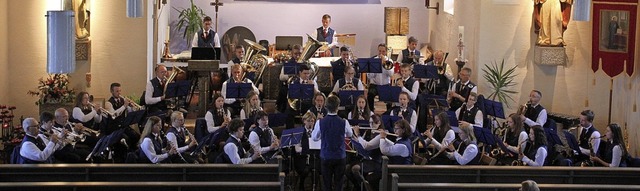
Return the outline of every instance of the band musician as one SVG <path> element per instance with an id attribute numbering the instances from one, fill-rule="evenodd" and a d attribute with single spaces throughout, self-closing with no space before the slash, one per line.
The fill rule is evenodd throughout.
<path id="1" fill-rule="evenodd" d="M 378 88 L 376 87 L 384 85 L 389 85 L 392 77 L 394 73 L 393 64 L 393 60 L 388 56 L 387 52 L 387 48 L 386 44 L 382 43 L 377 46 L 378 54 L 372 58 L 379 58 L 383 61 L 382 73 L 367 73 L 367 78 L 369 82 L 367 93 L 367 102 L 370 108 L 373 108 L 374 104 L 375 97 L 379 95 Z"/>
<path id="2" fill-rule="evenodd" d="M 225 106 L 231 110 L 231 115 L 234 119 L 239 116 L 242 109 L 242 99 L 234 98 L 227 98 L 227 92 L 229 91 L 227 88 L 229 83 L 250 83 L 252 88 L 254 92 L 259 92 L 258 88 L 256 87 L 250 79 L 246 78 L 246 76 L 241 65 L 236 64 L 236 65 L 231 66 L 231 73 L 232 77 L 228 80 L 223 83 L 221 93 L 225 100 Z"/>
<path id="3" fill-rule="evenodd" d="M 454 111 L 461 107 L 471 92 L 478 93 L 477 87 L 474 83 L 470 81 L 470 79 L 472 72 L 471 68 L 465 67 L 460 72 L 458 75 L 459 77 L 458 81 L 457 81 L 450 86 L 447 96 L 447 100 L 450 106 L 450 111 Z"/>

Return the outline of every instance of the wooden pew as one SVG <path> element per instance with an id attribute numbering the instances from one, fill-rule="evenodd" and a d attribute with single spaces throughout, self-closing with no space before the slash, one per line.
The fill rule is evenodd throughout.
<path id="1" fill-rule="evenodd" d="M 194 182 L 144 182 L 130 181 L 128 182 L 0 182 L 0 190 L 18 190 L 22 191 L 39 190 L 80 190 L 101 191 L 99 190 L 111 191 L 115 190 L 122 191 L 133 190 L 131 191 L 150 190 L 156 191 L 171 190 L 191 191 L 210 190 L 244 190 L 248 191 L 257 190 L 282 190 L 280 183 L 276 182 L 222 182 L 218 181 L 214 182 L 209 181 L 201 182 L 202 181 Z M 284 178 L 284 173 L 282 173 L 282 177 Z"/>
<path id="2" fill-rule="evenodd" d="M 392 177 L 392 187 L 391 191 L 402 191 L 419 190 L 424 191 L 433 190 L 437 190 L 441 191 L 446 190 L 455 190 L 494 191 L 508 190 L 509 191 L 516 190 L 522 186 L 518 183 L 398 183 L 399 175 L 393 172 Z M 578 190 L 587 191 L 592 190 L 596 191 L 613 190 L 640 190 L 640 185 L 619 185 L 597 184 L 538 184 L 538 187 L 542 190 Z"/>
<path id="3" fill-rule="evenodd" d="M 640 175 L 640 168 L 616 168 L 594 167 L 538 167 L 516 166 L 452 166 L 430 165 L 388 165 L 388 158 L 383 157 L 382 178 L 380 185 L 380 190 L 391 190 L 392 174 L 397 174 L 399 178 L 397 181 L 399 185 L 406 185 L 403 183 L 458 183 L 469 184 L 473 183 L 500 184 L 518 184 L 525 180 L 530 179 L 542 184 L 583 185 L 640 185 L 637 180 Z"/>

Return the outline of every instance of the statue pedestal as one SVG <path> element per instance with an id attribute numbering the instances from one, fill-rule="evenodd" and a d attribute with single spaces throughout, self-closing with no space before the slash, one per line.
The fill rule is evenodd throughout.
<path id="1" fill-rule="evenodd" d="M 538 45 L 534 46 L 534 62 L 535 64 L 544 65 L 566 65 L 567 59 L 567 57 L 565 53 L 565 48 L 563 47 L 553 47 L 537 46 Z"/>
<path id="2" fill-rule="evenodd" d="M 91 41 L 88 39 L 84 39 L 80 40 L 76 40 L 75 49 L 76 50 L 75 54 L 76 60 L 84 61 L 89 60 L 90 56 L 91 48 Z"/>

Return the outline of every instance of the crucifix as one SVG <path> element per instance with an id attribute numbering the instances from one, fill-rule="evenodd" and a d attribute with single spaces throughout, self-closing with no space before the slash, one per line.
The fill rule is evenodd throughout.
<path id="1" fill-rule="evenodd" d="M 220 6 L 223 6 L 223 3 L 221 2 L 218 1 L 220 0 L 215 0 L 215 1 L 210 3 L 210 5 L 215 7 L 215 20 L 216 18 L 215 27 L 215 31 L 218 31 L 218 11 Z"/>

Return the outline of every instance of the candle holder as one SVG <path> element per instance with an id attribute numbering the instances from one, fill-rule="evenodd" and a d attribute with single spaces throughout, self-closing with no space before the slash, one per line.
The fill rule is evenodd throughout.
<path id="1" fill-rule="evenodd" d="M 460 73 L 462 69 L 466 64 L 469 61 L 465 59 L 464 60 L 460 60 L 456 59 L 455 61 L 457 66 L 458 66 L 458 74 Z"/>
<path id="2" fill-rule="evenodd" d="M 172 58 L 172 56 L 169 50 L 169 40 L 168 40 L 164 43 L 164 47 L 163 54 L 162 58 Z"/>

